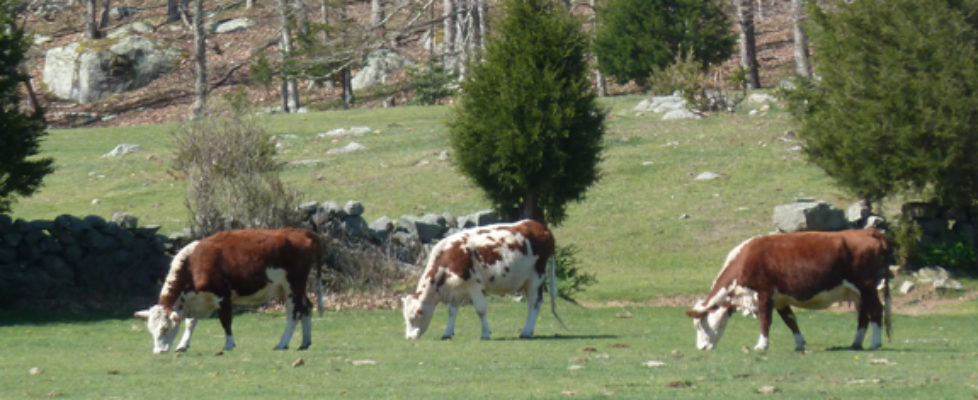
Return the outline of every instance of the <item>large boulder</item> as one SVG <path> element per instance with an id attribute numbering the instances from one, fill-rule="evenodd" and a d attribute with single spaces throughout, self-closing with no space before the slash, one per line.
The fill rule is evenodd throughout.
<path id="1" fill-rule="evenodd" d="M 800 200 L 793 203 L 776 206 L 774 211 L 773 222 L 778 229 L 785 232 L 808 231 L 834 231 L 848 229 L 850 225 L 846 219 L 844 211 L 825 202 L 819 201 Z"/>
<path id="2" fill-rule="evenodd" d="M 88 41 L 71 43 L 65 46 L 51 49 L 46 53 L 43 74 L 43 81 L 50 93 L 62 99 L 76 101 L 80 103 L 92 103 L 114 94 L 145 85 L 173 67 L 183 54 L 177 49 L 164 46 L 142 36 L 129 36 L 118 40 Z"/>
<path id="3" fill-rule="evenodd" d="M 372 52 L 368 55 L 364 66 L 352 79 L 351 84 L 353 89 L 357 90 L 379 84 L 386 83 L 386 80 L 390 75 L 404 67 L 412 64 L 410 61 L 400 56 L 395 51 L 384 49 L 380 49 Z"/>

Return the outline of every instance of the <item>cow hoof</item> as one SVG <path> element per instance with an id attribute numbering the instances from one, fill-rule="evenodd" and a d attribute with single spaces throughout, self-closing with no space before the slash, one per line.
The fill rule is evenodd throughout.
<path id="1" fill-rule="evenodd" d="M 286 346 L 278 346 L 273 349 L 273 350 L 277 350 L 275 351 L 282 350 L 286 350 L 289 348 Z"/>
<path id="2" fill-rule="evenodd" d="M 311 343 L 309 344 L 305 344 L 299 347 L 298 350 L 298 351 L 302 351 L 306 350 L 310 347 Z"/>
<path id="3" fill-rule="evenodd" d="M 854 344 L 851 347 L 852 350 L 863 350 L 863 349 L 862 345 Z"/>
<path id="4" fill-rule="evenodd" d="M 532 339 L 533 335 L 532 334 L 528 335 L 522 334 L 520 335 L 520 339 Z"/>
<path id="5" fill-rule="evenodd" d="M 189 349 L 186 347 L 181 347 L 176 349 L 175 348 L 175 352 L 182 353 L 187 351 Z"/>
<path id="6" fill-rule="evenodd" d="M 442 335 L 441 340 L 452 340 L 453 338 L 453 336 L 443 336 Z"/>

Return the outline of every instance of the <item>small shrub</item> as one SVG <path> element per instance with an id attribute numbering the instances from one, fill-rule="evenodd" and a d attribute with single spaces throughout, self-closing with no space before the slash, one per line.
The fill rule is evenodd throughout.
<path id="1" fill-rule="evenodd" d="M 959 238 L 954 237 L 932 243 L 925 244 L 921 244 L 917 256 L 920 266 L 941 266 L 947 269 L 965 269 L 972 270 L 977 260 L 974 247 L 965 243 Z"/>
<path id="2" fill-rule="evenodd" d="M 597 283 L 596 275 L 586 272 L 579 268 L 579 261 L 576 256 L 579 250 L 576 246 L 569 245 L 567 246 L 557 246 L 555 251 L 556 275 L 558 284 L 557 286 L 558 296 L 568 301 L 575 302 L 574 297 L 576 294 L 584 291 L 585 287 Z"/>
<path id="3" fill-rule="evenodd" d="M 175 146 L 175 158 L 171 168 L 177 175 L 186 177 L 188 181 L 186 204 L 191 216 L 191 225 L 197 235 L 208 235 L 221 230 L 247 228 L 275 228 L 297 225 L 301 217 L 297 209 L 298 193 L 285 187 L 278 178 L 279 164 L 274 158 L 276 148 L 258 118 L 248 115 L 240 108 L 226 115 L 200 119 L 185 123 L 173 135 Z"/>
<path id="4" fill-rule="evenodd" d="M 354 291 L 365 292 L 381 290 L 390 287 L 393 283 L 403 280 L 408 277 L 407 271 L 393 254 L 392 245 L 378 246 L 369 243 L 330 236 L 325 236 L 325 250 L 324 255 L 327 267 L 324 271 L 323 282 L 325 291 L 339 293 Z"/>
<path id="5" fill-rule="evenodd" d="M 746 91 L 739 93 L 729 92 L 716 85 L 712 84 L 701 62 L 696 60 L 691 53 L 683 57 L 677 57 L 673 63 L 663 67 L 654 68 L 650 80 L 650 86 L 653 93 L 660 94 L 680 93 L 685 100 L 689 109 L 703 112 L 712 111 L 730 111 L 746 97 Z M 731 77 L 732 80 L 744 78 L 736 74 Z"/>
<path id="6" fill-rule="evenodd" d="M 439 104 L 442 100 L 454 96 L 457 92 L 457 85 L 456 78 L 442 67 L 436 66 L 431 68 L 427 67 L 417 67 L 409 68 L 408 71 L 410 86 L 414 88 L 414 96 L 410 103 L 417 105 L 434 105 Z"/>

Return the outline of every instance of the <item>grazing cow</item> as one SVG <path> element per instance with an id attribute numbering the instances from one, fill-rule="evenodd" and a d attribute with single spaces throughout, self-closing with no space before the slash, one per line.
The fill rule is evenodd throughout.
<path id="1" fill-rule="evenodd" d="M 319 238 L 315 233 L 304 229 L 281 229 L 277 230 L 234 230 L 221 232 L 185 246 L 173 259 L 157 305 L 147 310 L 136 312 L 136 316 L 145 320 L 154 340 L 154 354 L 169 351 L 182 320 L 187 319 L 186 329 L 176 350 L 185 351 L 189 347 L 192 334 L 198 318 L 206 317 L 216 310 L 226 335 L 225 351 L 233 349 L 236 345 L 231 330 L 232 304 L 258 305 L 274 297 L 285 300 L 287 324 L 276 350 L 288 348 L 297 320 L 302 320 L 302 342 L 298 350 L 307 349 L 311 343 L 311 304 L 306 295 L 306 285 L 311 269 L 316 266 L 317 282 L 321 274 L 321 250 Z M 319 281 L 317 296 L 319 308 L 322 313 L 322 289 Z"/>
<path id="2" fill-rule="evenodd" d="M 482 321 L 481 339 L 489 339 L 490 331 L 486 316 L 487 310 L 486 293 L 502 295 L 517 292 L 525 292 L 529 309 L 527 318 L 520 338 L 532 337 L 542 301 L 546 270 L 550 268 L 550 286 L 551 310 L 559 322 L 555 307 L 556 284 L 553 255 L 555 247 L 553 236 L 542 223 L 531 220 L 525 220 L 510 224 L 499 224 L 473 228 L 452 235 L 439 242 L 432 250 L 415 293 L 402 297 L 403 310 L 406 326 L 406 339 L 418 339 L 429 326 L 435 308 L 440 301 L 449 304 L 449 321 L 441 339 L 453 338 L 454 325 L 458 304 L 470 299 Z"/>
<path id="3" fill-rule="evenodd" d="M 766 350 L 769 344 L 768 335 L 774 309 L 794 333 L 797 351 L 803 351 L 805 344 L 790 306 L 812 309 L 823 309 L 837 302 L 850 301 L 858 303 L 858 328 L 851 348 L 861 349 L 868 322 L 872 320 L 873 334 L 871 350 L 881 346 L 880 322 L 883 315 L 888 337 L 891 330 L 890 317 L 889 272 L 888 267 L 891 257 L 885 235 L 874 229 L 835 232 L 804 232 L 777 234 L 752 238 L 735 247 L 728 255 L 724 266 L 718 275 L 707 298 L 696 303 L 686 314 L 693 318 L 697 334 L 697 347 L 702 350 L 712 349 L 723 335 L 725 326 L 731 314 L 738 310 L 759 319 L 761 331 L 755 350 Z M 877 290 L 879 280 L 883 281 L 885 307 L 881 305 Z"/>

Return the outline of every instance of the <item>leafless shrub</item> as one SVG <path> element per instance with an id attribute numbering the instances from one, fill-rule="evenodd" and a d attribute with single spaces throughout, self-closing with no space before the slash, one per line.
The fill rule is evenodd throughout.
<path id="1" fill-rule="evenodd" d="M 326 239 L 324 255 L 328 268 L 324 272 L 323 280 L 324 286 L 328 291 L 335 292 L 357 291 L 362 292 L 382 290 L 397 284 L 410 276 L 413 269 L 411 265 L 404 264 L 393 256 L 391 245 L 387 244 L 379 246 L 373 244 L 340 238 L 331 237 Z"/>
<path id="2" fill-rule="evenodd" d="M 299 197 L 298 192 L 285 188 L 278 176 L 280 165 L 274 160 L 275 148 L 260 119 L 238 110 L 207 118 L 198 119 L 184 123 L 173 135 L 175 146 L 175 159 L 172 165 L 172 171 L 188 179 L 186 205 L 191 216 L 191 225 L 196 235 L 208 235 L 221 230 L 244 228 L 272 228 L 298 225 L 301 217 L 296 207 Z"/>

